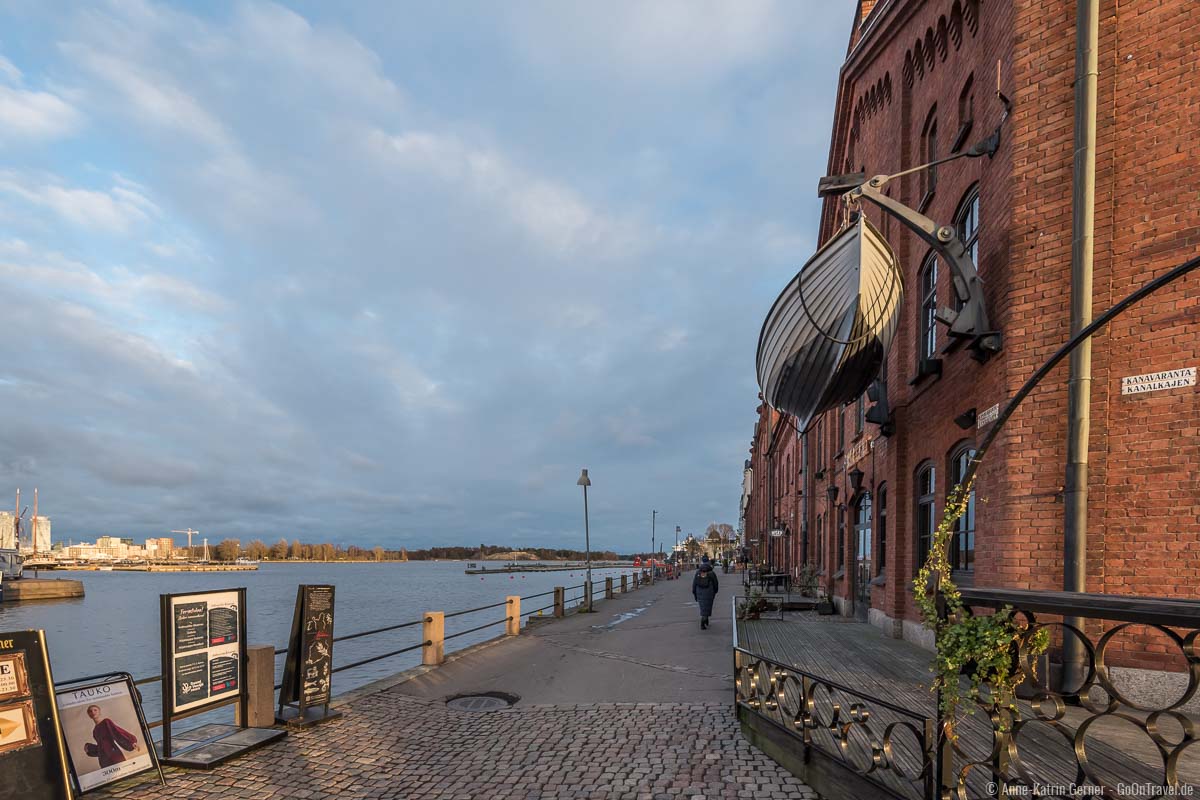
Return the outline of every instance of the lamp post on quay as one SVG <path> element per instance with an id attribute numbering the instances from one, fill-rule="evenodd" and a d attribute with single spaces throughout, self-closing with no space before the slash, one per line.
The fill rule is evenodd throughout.
<path id="1" fill-rule="evenodd" d="M 587 612 L 592 612 L 592 580 L 590 550 L 590 536 L 588 516 L 587 489 L 591 484 L 587 469 L 583 469 L 576 485 L 583 486 L 583 493 L 585 517 L 585 548 L 586 554 Z"/>
<path id="2" fill-rule="evenodd" d="M 655 568 L 653 562 L 655 551 L 655 544 L 656 540 L 655 529 L 656 517 L 657 511 L 652 509 L 652 542 L 651 557 L 652 561 L 651 566 L 650 577 L 651 583 L 653 583 L 655 578 L 654 573 Z"/>

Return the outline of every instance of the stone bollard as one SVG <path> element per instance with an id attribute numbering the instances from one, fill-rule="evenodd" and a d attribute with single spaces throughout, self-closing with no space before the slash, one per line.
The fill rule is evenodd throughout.
<path id="1" fill-rule="evenodd" d="M 422 665 L 439 666 L 444 660 L 444 612 L 427 612 L 424 618 L 422 630 L 424 645 L 422 649 Z"/>
<path id="2" fill-rule="evenodd" d="M 582 604 L 583 610 L 590 611 L 593 604 L 593 586 L 594 582 L 585 581 L 585 593 Z"/>
<path id="3" fill-rule="evenodd" d="M 620 577 L 620 590 L 621 594 L 626 594 L 628 590 L 627 576 L 623 574 Z"/>
<path id="4" fill-rule="evenodd" d="M 274 647 L 270 645 L 247 645 L 247 660 L 245 680 L 248 695 L 246 724 L 250 727 L 272 727 L 275 723 L 274 684 Z M 239 703 L 235 708 L 235 723 L 241 724 L 241 708 Z"/>
<path id="5" fill-rule="evenodd" d="M 565 587 L 554 587 L 554 616 L 560 618 L 565 616 Z"/>
<path id="6" fill-rule="evenodd" d="M 519 635 L 521 623 L 521 597 L 519 596 L 508 596 L 506 610 L 506 635 L 513 636 Z"/>
<path id="7" fill-rule="evenodd" d="M 605 578 L 605 599 L 610 600 L 614 597 L 613 586 L 613 580 L 611 576 Z"/>

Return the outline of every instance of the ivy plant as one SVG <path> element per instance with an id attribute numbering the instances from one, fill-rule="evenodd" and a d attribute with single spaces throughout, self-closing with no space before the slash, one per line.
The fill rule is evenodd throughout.
<path id="1" fill-rule="evenodd" d="M 1016 619 L 1011 606 L 1006 606 L 990 615 L 971 615 L 964 606 L 958 588 L 952 580 L 948 552 L 957 522 L 967 510 L 973 479 L 965 485 L 957 484 L 949 493 L 942 518 L 934 533 L 927 558 L 913 582 L 913 594 L 925 626 L 936 634 L 936 657 L 932 690 L 941 690 L 941 711 L 953 736 L 958 715 L 965 701 L 968 713 L 973 713 L 975 704 L 982 701 L 984 688 L 990 692 L 989 703 L 1015 713 L 1015 692 L 1025 677 L 1018 665 L 1023 644 L 1032 668 L 1036 671 L 1036 657 L 1046 652 L 1050 634 L 1043 627 L 1030 632 L 1028 626 Z M 965 693 L 960 678 L 963 674 L 969 679 Z M 1008 720 L 1001 714 L 1001 730 L 1007 729 Z M 939 593 L 942 601 L 940 610 L 938 602 Z"/>

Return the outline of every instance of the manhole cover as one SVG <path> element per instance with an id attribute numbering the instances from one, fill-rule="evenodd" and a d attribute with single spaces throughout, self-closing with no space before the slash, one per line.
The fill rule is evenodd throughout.
<path id="1" fill-rule="evenodd" d="M 447 707 L 458 711 L 481 712 L 497 711 L 512 706 L 518 698 L 512 695 L 496 692 L 498 693 L 476 694 L 459 696 L 447 700 Z"/>

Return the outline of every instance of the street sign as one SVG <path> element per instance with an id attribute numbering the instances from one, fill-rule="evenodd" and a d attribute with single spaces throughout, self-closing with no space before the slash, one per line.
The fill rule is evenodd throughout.
<path id="1" fill-rule="evenodd" d="M 773 538 L 779 538 L 784 535 L 784 531 L 781 529 L 774 529 L 770 531 L 770 536 Z"/>

